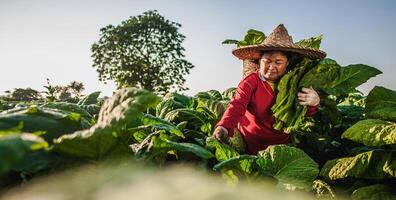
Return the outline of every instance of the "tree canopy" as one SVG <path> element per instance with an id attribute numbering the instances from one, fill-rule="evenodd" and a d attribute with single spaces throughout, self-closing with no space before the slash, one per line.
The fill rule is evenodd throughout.
<path id="1" fill-rule="evenodd" d="M 161 94 L 165 94 L 171 90 L 176 91 L 183 91 L 189 89 L 184 86 L 185 81 L 184 76 L 194 67 L 191 63 L 184 59 L 184 49 L 181 44 L 185 37 L 177 31 L 182 25 L 166 19 L 155 10 L 145 12 L 141 15 L 131 17 L 127 20 L 123 21 L 118 26 L 108 25 L 100 30 L 100 39 L 92 45 L 92 49 L 93 66 L 99 74 L 99 80 L 105 82 L 113 79 L 119 88 L 127 86 L 133 86 L 150 90 Z"/>
<path id="2" fill-rule="evenodd" d="M 18 101 L 27 101 L 38 100 L 42 98 L 42 97 L 39 91 L 29 88 L 15 88 L 12 92 L 10 91 L 6 91 L 6 92 L 8 95 L 6 97 L 7 100 Z"/>

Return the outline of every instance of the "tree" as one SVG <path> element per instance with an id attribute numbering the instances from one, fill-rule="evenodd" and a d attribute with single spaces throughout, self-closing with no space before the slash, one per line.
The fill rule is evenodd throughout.
<path id="1" fill-rule="evenodd" d="M 131 17 L 127 20 L 123 21 L 118 26 L 109 25 L 101 29 L 100 39 L 91 46 L 93 65 L 99 74 L 99 80 L 105 82 L 109 80 L 115 81 L 119 88 L 126 86 L 133 86 L 150 90 L 163 94 L 171 90 L 180 91 L 188 90 L 183 85 L 186 80 L 182 77 L 187 74 L 194 66 L 189 62 L 184 59 L 184 48 L 180 45 L 186 36 L 179 33 L 178 29 L 181 25 L 166 19 L 155 10 L 145 12 L 141 15 Z"/>
<path id="2" fill-rule="evenodd" d="M 46 99 L 51 102 L 55 101 L 59 101 L 76 102 L 81 98 L 82 94 L 81 95 L 82 92 L 85 88 L 83 83 L 82 82 L 74 81 L 70 82 L 69 85 L 64 86 L 58 85 L 53 85 L 51 84 L 49 79 L 47 77 L 47 85 L 43 87 L 47 90 L 43 92 L 46 94 Z"/>
<path id="3" fill-rule="evenodd" d="M 75 98 L 79 99 L 80 98 L 82 94 L 81 94 L 85 89 L 84 84 L 81 82 L 75 81 L 73 81 L 67 86 L 72 94 L 74 94 Z"/>
<path id="4" fill-rule="evenodd" d="M 9 93 L 8 98 L 9 100 L 18 101 L 27 101 L 38 100 L 42 98 L 42 97 L 39 91 L 29 88 L 23 89 L 25 88 L 15 88 L 14 91 L 10 92 L 11 91 L 6 91 L 6 93 Z"/>

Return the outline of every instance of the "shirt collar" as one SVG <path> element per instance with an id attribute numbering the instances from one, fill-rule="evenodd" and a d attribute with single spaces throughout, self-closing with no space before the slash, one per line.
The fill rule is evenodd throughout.
<path id="1" fill-rule="evenodd" d="M 270 80 L 266 80 L 266 79 L 262 73 L 260 69 L 258 73 L 259 74 L 259 78 L 263 81 L 268 83 L 271 87 L 273 91 L 275 91 L 277 86 L 277 83 L 269 81 Z"/>

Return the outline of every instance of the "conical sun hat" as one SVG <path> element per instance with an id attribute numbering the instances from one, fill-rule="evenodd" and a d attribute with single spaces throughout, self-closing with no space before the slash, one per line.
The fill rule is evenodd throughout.
<path id="1" fill-rule="evenodd" d="M 288 33 L 287 29 L 285 28 L 283 24 L 279 24 L 273 31 L 261 44 L 244 46 L 233 50 L 232 53 L 237 57 L 242 60 L 256 60 L 261 58 L 262 51 L 268 51 L 275 50 L 292 52 L 297 53 L 312 59 L 322 59 L 326 57 L 326 53 L 320 50 L 312 48 L 304 47 L 294 44 L 292 38 Z"/>

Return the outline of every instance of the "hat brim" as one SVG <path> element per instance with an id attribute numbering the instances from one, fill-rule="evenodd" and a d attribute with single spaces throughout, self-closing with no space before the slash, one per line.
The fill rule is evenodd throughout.
<path id="1" fill-rule="evenodd" d="M 297 53 L 312 59 L 322 59 L 326 57 L 326 53 L 320 50 L 312 48 L 301 47 L 297 45 L 267 45 L 261 44 L 259 45 L 250 45 L 241 47 L 233 50 L 232 53 L 237 57 L 242 60 L 246 60 L 247 59 L 252 60 L 256 60 L 261 58 L 262 51 L 271 51 L 276 50 L 281 51 L 285 51 Z"/>

